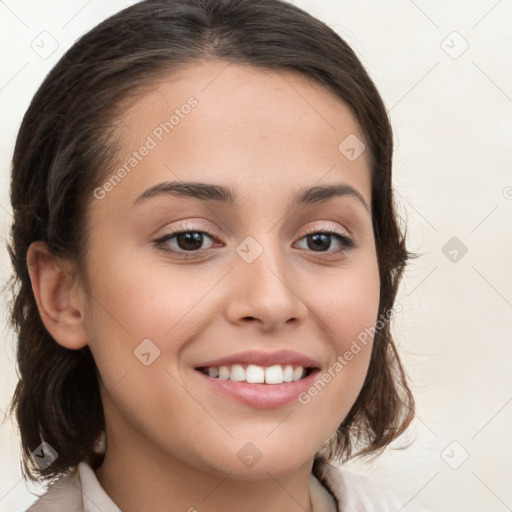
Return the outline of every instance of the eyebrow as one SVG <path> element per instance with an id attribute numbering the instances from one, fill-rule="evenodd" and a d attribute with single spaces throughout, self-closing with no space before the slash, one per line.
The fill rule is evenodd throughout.
<path id="1" fill-rule="evenodd" d="M 239 199 L 237 193 L 233 188 L 221 185 L 210 184 L 198 182 L 173 182 L 165 181 L 157 184 L 149 188 L 136 198 L 132 206 L 136 205 L 155 197 L 164 196 L 168 196 L 194 198 L 204 201 L 215 201 L 225 203 L 235 206 L 239 204 Z M 333 198 L 345 196 L 355 198 L 369 211 L 369 207 L 362 195 L 354 188 L 344 183 L 337 183 L 339 184 L 320 185 L 307 188 L 302 186 L 294 195 L 291 206 L 294 207 L 311 205 L 327 201 Z"/>

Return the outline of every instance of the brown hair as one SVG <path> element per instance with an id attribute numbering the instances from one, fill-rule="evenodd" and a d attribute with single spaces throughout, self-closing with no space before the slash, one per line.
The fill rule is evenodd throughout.
<path id="1" fill-rule="evenodd" d="M 44 240 L 55 257 L 70 258 L 82 270 L 87 253 L 86 213 L 94 189 L 104 180 L 116 151 L 115 124 L 121 103 L 154 84 L 157 79 L 185 65 L 207 59 L 219 59 L 267 69 L 293 71 L 316 81 L 331 91 L 351 109 L 362 129 L 371 163 L 373 225 L 381 281 L 379 315 L 390 312 L 407 259 L 414 256 L 405 249 L 405 236 L 398 226 L 391 186 L 393 139 L 387 112 L 377 90 L 356 55 L 341 37 L 323 23 L 291 4 L 278 0 L 147 0 L 132 6 L 107 19 L 78 40 L 50 72 L 30 103 L 18 134 L 13 159 L 11 194 L 14 221 L 8 248 L 14 269 L 11 279 L 12 301 L 11 321 L 18 338 L 17 356 L 19 380 L 12 402 L 22 436 L 24 469 L 30 478 L 56 478 L 83 460 L 93 461 L 93 445 L 105 426 L 95 363 L 88 348 L 70 351 L 54 341 L 41 321 L 31 285 L 26 260 L 28 248 L 33 241 Z M 406 429 L 414 416 L 414 402 L 390 332 L 389 321 L 376 332 L 369 369 L 360 394 L 323 456 L 331 460 L 378 453 Z M 57 459 L 45 469 L 35 464 L 30 453 L 45 440 L 59 453 Z"/>

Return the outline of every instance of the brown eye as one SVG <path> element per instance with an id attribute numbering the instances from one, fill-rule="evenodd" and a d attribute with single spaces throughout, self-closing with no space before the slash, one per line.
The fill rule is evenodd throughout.
<path id="1" fill-rule="evenodd" d="M 213 247 L 213 243 L 208 247 L 203 246 L 206 240 L 209 239 L 213 241 L 213 237 L 202 231 L 191 229 L 181 229 L 181 230 L 169 233 L 155 241 L 155 244 L 160 248 L 167 252 L 176 253 L 185 253 L 198 252 L 209 249 Z"/>
<path id="2" fill-rule="evenodd" d="M 306 236 L 308 248 L 314 251 L 321 251 L 329 249 L 331 242 L 331 235 L 322 233 L 317 234 L 311 235 Z"/>
<path id="3" fill-rule="evenodd" d="M 315 232 L 307 233 L 301 240 L 306 240 L 306 246 L 305 248 L 314 252 L 339 252 L 353 248 L 355 244 L 351 239 L 339 233 L 331 231 L 323 231 L 319 232 Z M 332 249 L 332 245 L 338 244 L 338 248 Z"/>
<path id="4" fill-rule="evenodd" d="M 181 233 L 175 236 L 178 247 L 182 250 L 196 250 L 200 249 L 203 242 L 203 234 L 200 232 L 184 232 L 186 233 Z"/>

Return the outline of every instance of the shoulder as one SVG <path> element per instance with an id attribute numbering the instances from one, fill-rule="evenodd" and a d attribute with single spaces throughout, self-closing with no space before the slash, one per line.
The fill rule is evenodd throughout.
<path id="1" fill-rule="evenodd" d="M 68 476 L 61 477 L 57 482 L 52 484 L 49 488 L 26 512 L 83 512 L 81 487 L 78 473 L 76 470 Z"/>
<path id="2" fill-rule="evenodd" d="M 120 510 L 106 493 L 100 485 L 92 468 L 86 462 L 80 462 L 78 466 L 67 476 L 63 477 L 53 484 L 44 495 L 40 497 L 32 507 L 27 510 L 27 512 L 88 512 L 101 510 L 103 512 L 121 512 Z"/>
<path id="3" fill-rule="evenodd" d="M 340 512 L 356 510 L 362 512 L 395 512 L 399 510 L 406 512 L 428 512 L 424 507 L 410 497 L 387 488 L 361 475 L 337 468 L 324 460 L 316 469 L 316 474 L 337 500 Z"/>

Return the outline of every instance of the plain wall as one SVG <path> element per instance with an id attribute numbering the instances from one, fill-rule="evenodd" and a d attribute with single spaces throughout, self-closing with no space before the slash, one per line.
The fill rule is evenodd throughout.
<path id="1" fill-rule="evenodd" d="M 405 450 L 388 450 L 372 464 L 355 462 L 346 466 L 417 499 L 433 512 L 499 512 L 512 509 L 512 443 L 510 436 L 512 421 L 511 332 L 512 310 L 512 0 L 443 1 L 295 0 L 295 4 L 326 22 L 352 46 L 374 80 L 388 108 L 395 134 L 394 181 L 399 209 L 407 225 L 409 249 L 422 255 L 409 264 L 397 299 L 403 306 L 392 327 L 417 400 L 417 417 L 407 434 L 394 445 L 412 444 Z M 11 222 L 8 190 L 11 155 L 21 119 L 32 97 L 49 70 L 80 35 L 131 2 L 6 0 L 0 3 L 0 104 L 1 108 L 0 165 L 0 223 L 2 242 L 7 239 Z M 0 511 L 22 511 L 35 499 L 21 478 L 17 430 L 8 419 L 0 426 Z M 2 303 L 2 340 L 0 346 L 0 414 L 5 413 L 16 382 L 14 338 L 7 325 L 5 299 Z M 4 247 L 0 252 L 1 284 L 7 281 L 11 267 Z"/>

